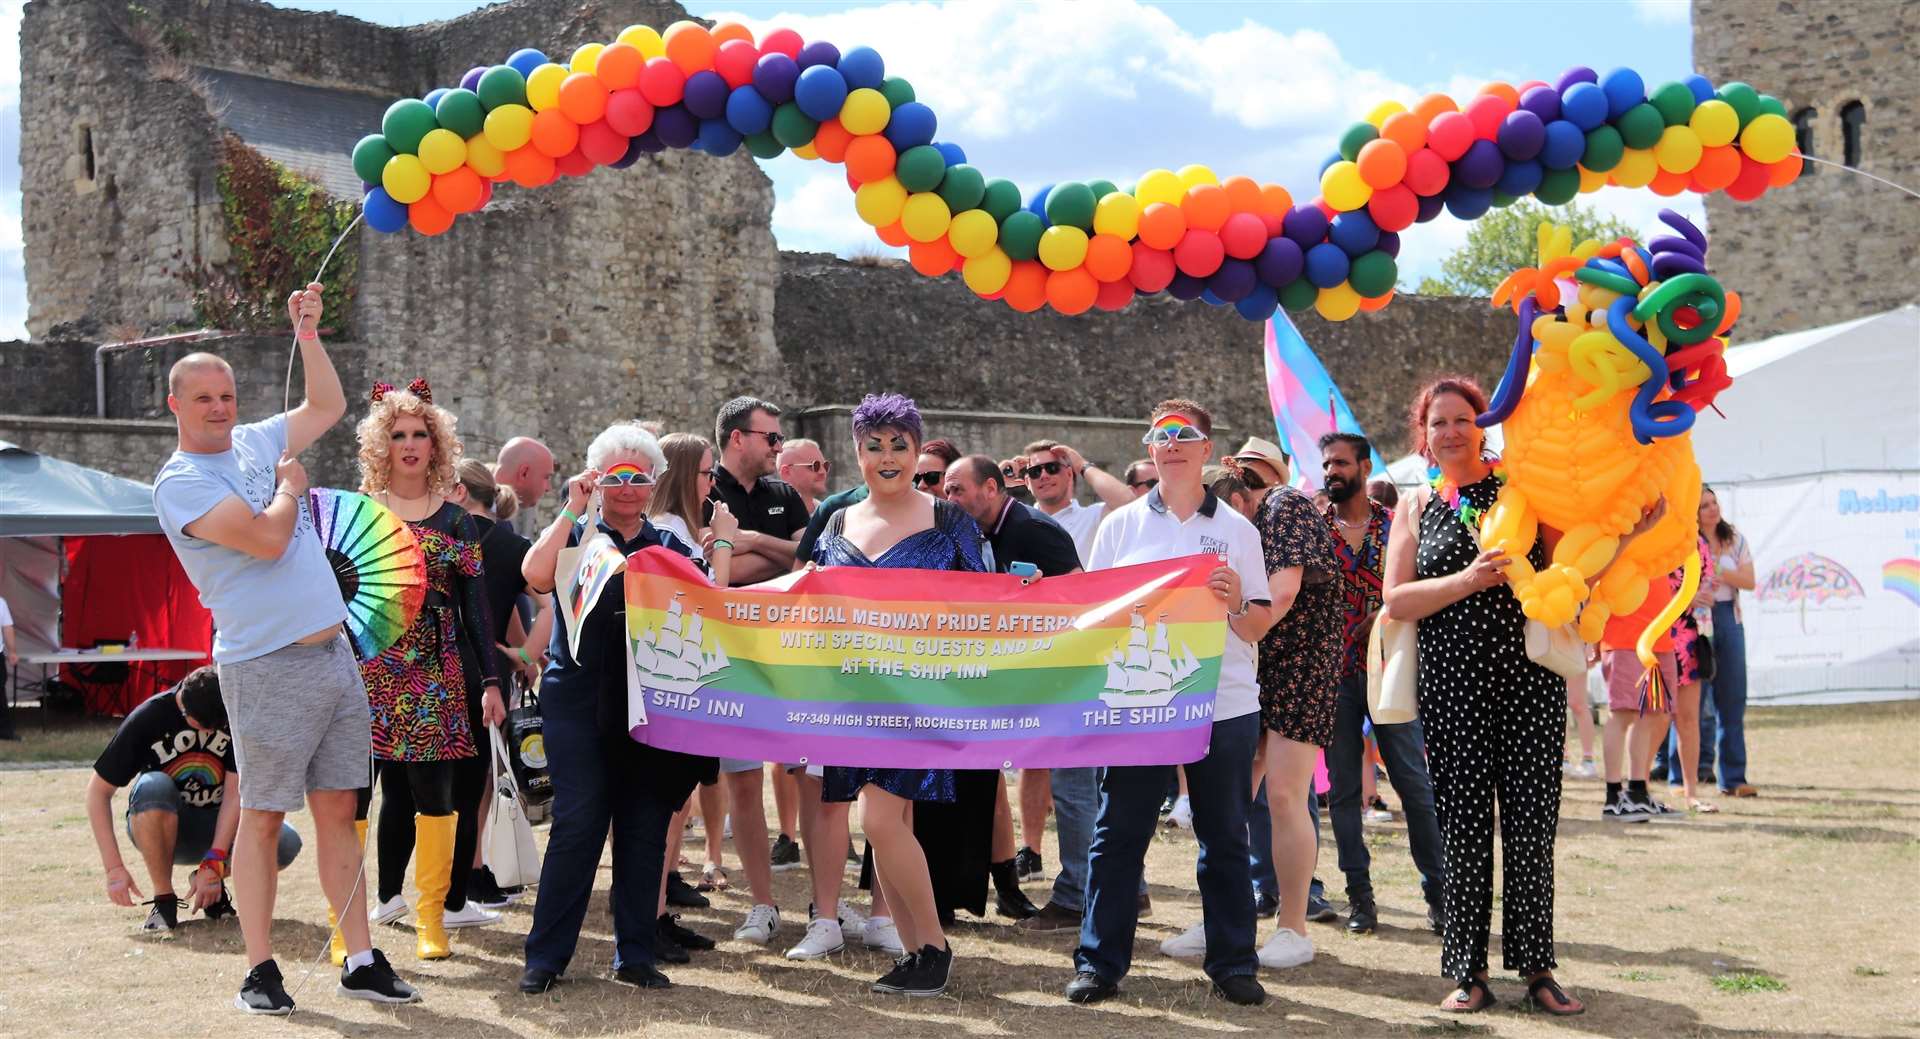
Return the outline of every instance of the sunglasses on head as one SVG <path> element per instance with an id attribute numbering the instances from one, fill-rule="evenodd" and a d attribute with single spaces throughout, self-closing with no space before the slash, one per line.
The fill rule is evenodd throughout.
<path id="1" fill-rule="evenodd" d="M 935 470 L 916 473 L 912 476 L 912 483 L 918 487 L 929 488 L 939 487 L 944 475 L 942 471 Z"/>
<path id="2" fill-rule="evenodd" d="M 1157 478 L 1151 478 L 1135 481 L 1131 481 L 1128 486 L 1135 489 L 1144 488 L 1151 490 L 1156 487 L 1159 482 Z"/>
<path id="3" fill-rule="evenodd" d="M 1149 446 L 1162 446 L 1172 443 L 1191 443 L 1204 442 L 1211 438 L 1196 426 L 1174 420 L 1161 422 L 1152 427 L 1142 438 L 1142 444 Z"/>
<path id="4" fill-rule="evenodd" d="M 817 460 L 812 462 L 800 463 L 788 463 L 794 467 L 816 473 L 824 473 L 830 471 L 830 463 L 825 460 Z"/>
<path id="5" fill-rule="evenodd" d="M 1042 475 L 1052 476 L 1060 473 L 1065 466 L 1062 462 L 1056 460 L 1027 465 L 1025 472 L 1027 476 Z"/>
<path id="6" fill-rule="evenodd" d="M 1024 478 L 1024 468 L 1009 464 L 1001 466 L 1001 470 L 1004 478 L 1010 480 Z"/>
<path id="7" fill-rule="evenodd" d="M 603 488 L 622 486 L 642 487 L 654 485 L 656 481 L 654 475 L 640 470 L 636 467 L 621 466 L 602 474 L 598 485 Z"/>

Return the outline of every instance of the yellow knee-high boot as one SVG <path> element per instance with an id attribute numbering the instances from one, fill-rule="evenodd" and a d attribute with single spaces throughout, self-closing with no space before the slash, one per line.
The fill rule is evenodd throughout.
<path id="1" fill-rule="evenodd" d="M 344 938 L 339 926 L 337 913 L 329 906 L 328 919 L 330 931 L 330 959 L 334 966 L 344 966 L 347 953 Z M 363 855 L 368 824 L 367 820 L 355 820 L 355 827 L 360 847 Z"/>
<path id="2" fill-rule="evenodd" d="M 449 893 L 457 815 L 448 814 L 438 816 L 416 815 L 415 880 L 417 895 L 415 910 L 417 941 L 417 954 L 420 959 L 443 959 L 451 956 L 449 940 L 443 924 L 445 899 Z"/>

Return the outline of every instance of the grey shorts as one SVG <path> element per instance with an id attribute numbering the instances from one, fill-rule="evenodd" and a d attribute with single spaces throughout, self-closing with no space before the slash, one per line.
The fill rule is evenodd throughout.
<path id="1" fill-rule="evenodd" d="M 242 808 L 283 812 L 300 810 L 310 790 L 354 790 L 370 785 L 371 728 L 368 701 L 357 662 L 344 635 L 322 644 L 307 646 L 295 644 L 253 659 L 219 666 L 220 683 L 235 743 Z"/>
<path id="2" fill-rule="evenodd" d="M 723 757 L 718 759 L 718 768 L 721 773 L 726 774 L 742 773 L 756 771 L 763 768 L 764 762 L 758 760 L 736 759 Z"/>

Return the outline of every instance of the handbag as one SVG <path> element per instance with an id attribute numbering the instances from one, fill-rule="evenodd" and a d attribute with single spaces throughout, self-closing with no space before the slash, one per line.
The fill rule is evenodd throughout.
<path id="1" fill-rule="evenodd" d="M 536 885 L 539 880 L 541 862 L 524 802 L 510 765 L 505 744 L 498 728 L 489 728 L 493 752 L 494 795 L 490 806 L 483 860 L 492 872 L 497 885 L 506 888 Z"/>
<path id="2" fill-rule="evenodd" d="M 539 697 L 532 687 L 522 687 L 518 704 L 508 713 L 505 723 L 507 751 L 501 758 L 506 762 L 525 801 L 531 806 L 544 806 L 552 800 L 553 794 L 544 750 L 543 723 L 539 708 Z"/>
<path id="3" fill-rule="evenodd" d="M 1383 606 L 1373 623 L 1368 642 L 1367 671 L 1367 709 L 1372 720 L 1376 725 L 1405 724 L 1417 718 L 1417 622 L 1396 621 L 1388 617 Z M 1408 520 L 1417 536 L 1420 520 L 1430 492 L 1422 488 L 1410 503 Z"/>
<path id="4" fill-rule="evenodd" d="M 1538 620 L 1528 620 L 1525 629 L 1524 642 L 1527 655 L 1531 661 L 1567 679 L 1578 680 L 1585 678 L 1588 669 L 1586 644 L 1580 637 L 1573 622 L 1550 629 Z"/>

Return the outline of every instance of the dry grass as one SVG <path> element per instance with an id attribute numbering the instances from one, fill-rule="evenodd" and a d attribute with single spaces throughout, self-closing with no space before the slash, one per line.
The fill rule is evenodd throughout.
<path id="1" fill-rule="evenodd" d="M 1145 924 L 1126 998 L 1092 1009 L 1067 1006 L 1057 994 L 1070 975 L 1067 941 L 1021 940 L 994 923 L 956 928 L 957 982 L 947 997 L 922 1003 L 869 995 L 864 985 L 885 966 L 873 953 L 802 965 L 731 942 L 672 973 L 675 990 L 645 994 L 601 979 L 612 955 L 603 879 L 567 986 L 531 999 L 513 990 L 529 907 L 513 907 L 505 927 L 458 933 L 456 960 L 416 964 L 407 933 L 382 930 L 381 941 L 427 994 L 424 1006 L 387 1010 L 337 997 L 327 967 L 302 982 L 303 965 L 324 943 L 323 907 L 307 860 L 282 880 L 277 937 L 301 1010 L 287 1022 L 245 1022 L 226 1007 L 243 965 L 235 927 L 189 924 L 177 940 L 156 944 L 132 934 L 141 917 L 105 903 L 80 799 L 84 771 L 0 772 L 0 854 L 8 880 L 0 901 L 11 956 L 0 982 L 0 1020 L 11 1037 L 232 1034 L 504 1037 L 633 1034 L 672 1036 L 1049 1035 L 1080 1037 L 1186 1034 L 1700 1036 L 1920 1035 L 1920 943 L 1912 926 L 1920 868 L 1920 704 L 1755 711 L 1748 723 L 1760 799 L 1722 802 L 1723 814 L 1671 825 L 1608 827 L 1597 821 L 1598 785 L 1572 783 L 1560 834 L 1558 920 L 1560 977 L 1591 1006 L 1585 1017 L 1562 1021 L 1520 1012 L 1521 985 L 1496 977 L 1500 1008 L 1456 1019 L 1433 1008 L 1448 985 L 1437 976 L 1437 941 L 1420 927 L 1416 887 L 1398 824 L 1371 831 L 1384 926 L 1374 937 L 1352 938 L 1332 926 L 1313 926 L 1319 957 L 1307 969 L 1263 975 L 1273 999 L 1261 1009 L 1235 1009 L 1213 999 L 1195 966 L 1159 957 L 1153 945 L 1197 919 L 1190 838 L 1176 833 L 1155 844 L 1149 866 L 1157 914 Z M 746 906 L 732 893 L 685 921 L 712 935 L 730 931 Z M 777 877 L 780 900 L 796 913 L 806 904 L 803 873 Z M 1328 846 L 1321 873 L 1337 878 Z M 780 939 L 798 939 L 792 915 Z"/>

